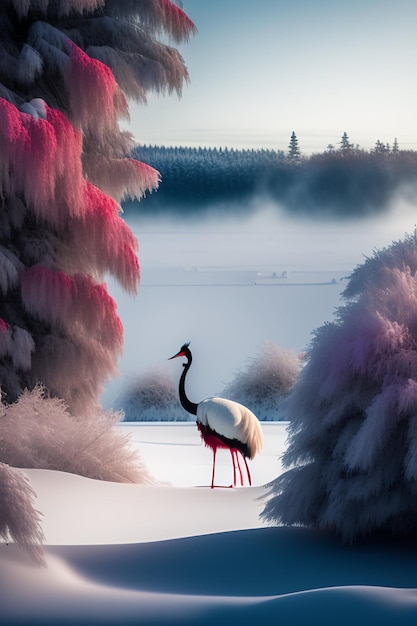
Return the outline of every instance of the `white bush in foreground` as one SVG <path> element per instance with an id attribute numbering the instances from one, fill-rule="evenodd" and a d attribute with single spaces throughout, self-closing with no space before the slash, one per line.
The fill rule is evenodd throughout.
<path id="1" fill-rule="evenodd" d="M 128 445 L 128 435 L 114 425 L 120 420 L 120 413 L 104 413 L 93 416 L 74 416 L 70 414 L 64 402 L 60 399 L 47 397 L 42 387 L 38 386 L 33 390 L 24 392 L 16 403 L 3 407 L 3 414 L 0 420 L 0 460 L 14 467 L 57 470 L 81 475 L 89 478 L 119 482 L 149 483 L 152 479 L 136 451 Z"/>
<path id="2" fill-rule="evenodd" d="M 354 271 L 344 293 L 347 304 L 338 310 L 335 321 L 320 328 L 316 333 L 308 354 L 307 363 L 287 402 L 290 421 L 289 444 L 283 460 L 289 470 L 274 481 L 263 515 L 269 522 L 332 529 L 348 541 L 379 530 L 393 534 L 416 533 L 417 525 L 417 238 L 415 234 L 373 255 Z"/>
<path id="3" fill-rule="evenodd" d="M 260 420 L 287 420 L 283 406 L 283 401 L 295 383 L 299 375 L 301 364 L 299 356 L 294 352 L 280 347 L 272 342 L 268 341 L 264 345 L 261 354 L 250 361 L 246 369 L 238 371 L 233 381 L 226 386 L 222 394 L 226 397 L 250 407 Z"/>

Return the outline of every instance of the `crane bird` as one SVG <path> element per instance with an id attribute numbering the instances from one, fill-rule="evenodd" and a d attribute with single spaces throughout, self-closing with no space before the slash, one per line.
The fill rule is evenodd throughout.
<path id="1" fill-rule="evenodd" d="M 192 363 L 192 355 L 189 347 L 189 343 L 185 343 L 178 352 L 168 360 L 184 356 L 187 360 L 183 365 L 184 370 L 181 375 L 179 383 L 179 396 L 181 404 L 186 411 L 196 416 L 197 427 L 206 446 L 212 448 L 213 458 L 211 488 L 214 488 L 215 466 L 217 449 L 221 448 L 230 450 L 233 467 L 233 486 L 236 487 L 236 472 L 239 471 L 240 484 L 243 485 L 243 476 L 239 460 L 239 454 L 243 459 L 246 469 L 249 485 L 251 485 L 251 476 L 246 457 L 252 460 L 262 446 L 263 438 L 262 430 L 258 419 L 253 412 L 241 404 L 227 399 L 216 397 L 208 398 L 197 404 L 189 400 L 185 391 L 185 380 Z"/>

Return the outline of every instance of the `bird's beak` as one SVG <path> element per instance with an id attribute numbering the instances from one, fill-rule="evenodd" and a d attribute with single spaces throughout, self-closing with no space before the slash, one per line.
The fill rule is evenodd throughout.
<path id="1" fill-rule="evenodd" d="M 177 357 L 183 356 L 185 355 L 184 351 L 179 351 L 178 353 L 167 359 L 169 360 L 173 359 Z"/>

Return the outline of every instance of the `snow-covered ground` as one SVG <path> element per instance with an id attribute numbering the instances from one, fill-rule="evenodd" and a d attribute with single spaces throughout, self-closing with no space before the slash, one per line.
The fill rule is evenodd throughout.
<path id="1" fill-rule="evenodd" d="M 0 623 L 5 625 L 128 624 L 270 624 L 319 626 L 417 624 L 417 542 L 376 538 L 352 546 L 343 544 L 331 534 L 300 528 L 268 528 L 260 520 L 266 483 L 282 472 L 279 458 L 285 446 L 285 423 L 264 423 L 265 446 L 251 464 L 253 487 L 210 490 L 211 454 L 201 443 L 194 423 L 123 424 L 159 484 L 151 486 L 107 483 L 47 470 L 27 470 L 37 497 L 36 507 L 43 513 L 47 568 L 37 568 L 17 546 L 0 544 Z M 182 364 L 165 361 L 186 341 L 191 339 L 195 360 L 187 383 L 190 397 L 195 401 L 219 391 L 267 339 L 294 350 L 303 350 L 313 330 L 331 318 L 344 283 L 341 279 L 377 247 L 385 246 L 414 227 L 414 218 L 396 215 L 373 222 L 329 224 L 280 221 L 265 214 L 238 226 L 191 223 L 185 225 L 149 224 L 134 226 L 141 244 L 142 284 L 136 301 L 113 289 L 125 328 L 125 353 L 121 363 L 122 380 L 129 373 L 163 365 L 171 368 L 177 381 Z M 229 486 L 232 476 L 229 454 L 219 451 L 217 482 Z M 119 382 L 104 394 L 109 404 Z"/>
<path id="2" fill-rule="evenodd" d="M 143 486 L 100 482 L 73 475 L 43 470 L 31 470 L 27 472 L 38 496 L 37 507 L 43 514 L 43 527 L 47 541 L 46 552 L 47 568 L 38 568 L 14 545 L 0 545 L 0 624 L 72 625 L 177 624 L 203 625 L 222 624 L 345 625 L 415 625 L 417 618 L 417 544 L 409 541 L 371 540 L 352 546 L 342 545 L 333 535 L 299 528 L 267 528 L 259 520 L 265 489 L 262 485 L 281 471 L 277 459 L 285 444 L 285 423 L 264 423 L 265 448 L 251 464 L 254 486 L 234 489 L 209 489 L 211 453 L 201 445 L 195 424 L 157 424 L 153 425 L 123 425 L 131 434 L 132 445 L 139 448 L 148 466 L 160 481 L 170 481 L 171 485 Z M 231 478 L 230 456 L 224 451 L 219 451 L 218 480 L 229 485 Z"/>

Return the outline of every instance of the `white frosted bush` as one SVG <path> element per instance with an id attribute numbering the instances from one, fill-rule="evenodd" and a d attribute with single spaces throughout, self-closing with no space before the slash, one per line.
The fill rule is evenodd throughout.
<path id="1" fill-rule="evenodd" d="M 48 398 L 43 388 L 38 386 L 31 391 L 25 391 L 16 403 L 4 407 L 3 414 L 0 418 L 0 460 L 14 467 L 57 470 L 76 474 L 96 479 L 119 482 L 149 483 L 152 479 L 136 451 L 128 445 L 128 435 L 114 425 L 120 420 L 120 413 L 105 413 L 76 417 L 70 414 L 64 402 L 56 398 Z"/>
<path id="2" fill-rule="evenodd" d="M 260 420 L 281 420 L 286 419 L 285 410 L 283 401 L 296 381 L 300 371 L 301 362 L 299 357 L 295 352 L 282 348 L 268 340 L 264 345 L 261 353 L 250 361 L 246 368 L 238 371 L 233 380 L 224 389 L 222 395 L 250 407 Z"/>
<path id="3" fill-rule="evenodd" d="M 288 470 L 272 483 L 270 496 L 262 515 L 268 522 L 333 529 L 347 541 L 378 531 L 396 534 L 415 533 L 417 528 L 417 238 L 415 234 L 376 253 L 354 271 L 343 294 L 348 303 L 337 311 L 334 321 L 323 326 L 316 332 L 308 353 L 307 362 L 287 402 L 288 415 L 290 420 L 288 446 L 283 459 Z"/>
<path id="4" fill-rule="evenodd" d="M 122 411 L 124 416 L 123 421 L 190 421 L 194 418 L 186 413 L 179 404 L 177 389 L 168 373 L 164 370 L 156 368 L 129 380 L 120 393 L 115 403 L 116 409 Z"/>

